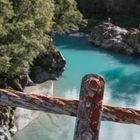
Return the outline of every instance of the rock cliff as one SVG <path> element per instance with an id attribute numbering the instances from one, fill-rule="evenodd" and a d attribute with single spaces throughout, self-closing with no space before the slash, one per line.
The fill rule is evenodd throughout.
<path id="1" fill-rule="evenodd" d="M 44 82 L 48 80 L 53 80 L 57 78 L 63 74 L 61 73 L 63 73 L 66 62 L 63 56 L 56 48 L 52 47 L 51 47 L 49 51 L 40 56 L 34 61 L 34 65 L 31 68 L 30 76 L 32 80 L 36 83 L 40 83 Z"/>

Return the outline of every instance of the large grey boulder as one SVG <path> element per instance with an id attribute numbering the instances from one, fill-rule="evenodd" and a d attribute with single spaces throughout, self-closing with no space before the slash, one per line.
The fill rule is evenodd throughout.
<path id="1" fill-rule="evenodd" d="M 89 41 L 99 47 L 111 50 L 118 52 L 125 53 L 131 55 L 136 55 L 140 56 L 140 31 L 138 30 L 133 30 L 129 31 L 124 28 L 120 28 L 119 26 L 116 26 L 109 22 L 103 22 L 94 28 L 90 36 Z"/>

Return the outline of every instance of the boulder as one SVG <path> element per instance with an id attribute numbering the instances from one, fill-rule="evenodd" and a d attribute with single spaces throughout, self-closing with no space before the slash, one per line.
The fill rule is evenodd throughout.
<path id="1" fill-rule="evenodd" d="M 140 56 L 140 31 L 138 30 L 133 30 L 129 31 L 124 28 L 118 27 L 120 26 L 115 26 L 115 25 L 109 22 L 103 22 L 94 28 L 90 36 L 89 41 L 99 47 L 111 50 L 118 52 L 124 53 L 129 55 L 133 55 Z"/>

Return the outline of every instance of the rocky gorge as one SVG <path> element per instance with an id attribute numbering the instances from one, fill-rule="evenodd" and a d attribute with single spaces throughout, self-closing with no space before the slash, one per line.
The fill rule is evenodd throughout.
<path id="1" fill-rule="evenodd" d="M 128 30 L 124 28 L 122 28 L 113 24 L 109 22 L 104 22 L 94 27 L 93 30 L 90 35 L 89 41 L 99 47 L 102 48 L 126 54 L 134 56 L 140 56 L 140 31 L 137 27 L 137 30 L 136 28 Z"/>

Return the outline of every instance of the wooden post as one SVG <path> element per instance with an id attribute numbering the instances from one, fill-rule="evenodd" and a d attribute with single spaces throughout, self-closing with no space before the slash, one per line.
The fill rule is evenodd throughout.
<path id="1" fill-rule="evenodd" d="M 90 75 L 86 75 L 82 80 L 80 95 L 80 99 L 79 104 L 77 118 L 76 125 L 75 129 L 74 140 L 98 140 L 99 136 L 99 132 L 101 119 L 102 113 L 102 106 L 104 90 L 104 85 L 105 83 L 103 78 L 97 75 L 93 74 L 88 74 Z"/>

